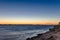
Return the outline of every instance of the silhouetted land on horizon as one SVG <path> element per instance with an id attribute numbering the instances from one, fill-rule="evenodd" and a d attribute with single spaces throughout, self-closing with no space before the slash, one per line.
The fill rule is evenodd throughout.
<path id="1" fill-rule="evenodd" d="M 37 24 L 0 24 L 0 26 L 10 26 L 8 25 L 16 26 L 20 25 L 21 26 L 55 26 L 53 25 L 49 25 Z"/>

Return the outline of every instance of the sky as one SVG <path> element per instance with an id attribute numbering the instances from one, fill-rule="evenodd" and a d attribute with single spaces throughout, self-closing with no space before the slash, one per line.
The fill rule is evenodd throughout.
<path id="1" fill-rule="evenodd" d="M 0 0 L 0 24 L 58 24 L 56 23 L 60 21 L 60 1 L 58 0 Z"/>

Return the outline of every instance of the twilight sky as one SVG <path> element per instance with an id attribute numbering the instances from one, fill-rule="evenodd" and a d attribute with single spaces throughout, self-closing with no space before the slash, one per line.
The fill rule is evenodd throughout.
<path id="1" fill-rule="evenodd" d="M 0 24 L 55 24 L 60 21 L 60 1 L 58 0 L 0 0 Z"/>

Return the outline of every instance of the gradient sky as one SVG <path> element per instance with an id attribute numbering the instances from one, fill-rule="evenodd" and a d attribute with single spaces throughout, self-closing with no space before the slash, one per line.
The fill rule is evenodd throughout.
<path id="1" fill-rule="evenodd" d="M 58 0 L 0 0 L 0 24 L 10 24 L 8 23 L 13 24 L 55 24 L 60 21 L 60 1 Z"/>

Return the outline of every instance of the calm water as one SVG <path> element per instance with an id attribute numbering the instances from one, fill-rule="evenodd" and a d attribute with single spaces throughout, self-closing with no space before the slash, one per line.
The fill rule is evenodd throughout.
<path id="1" fill-rule="evenodd" d="M 26 26 L 28 25 L 24 26 L 20 26 L 16 25 L 18 26 L 14 26 L 10 25 L 12 26 L 0 26 L 0 40 L 26 40 L 26 38 L 35 36 L 40 33 L 45 33 L 43 32 L 49 31 L 49 28 L 53 28 L 53 26 Z"/>

